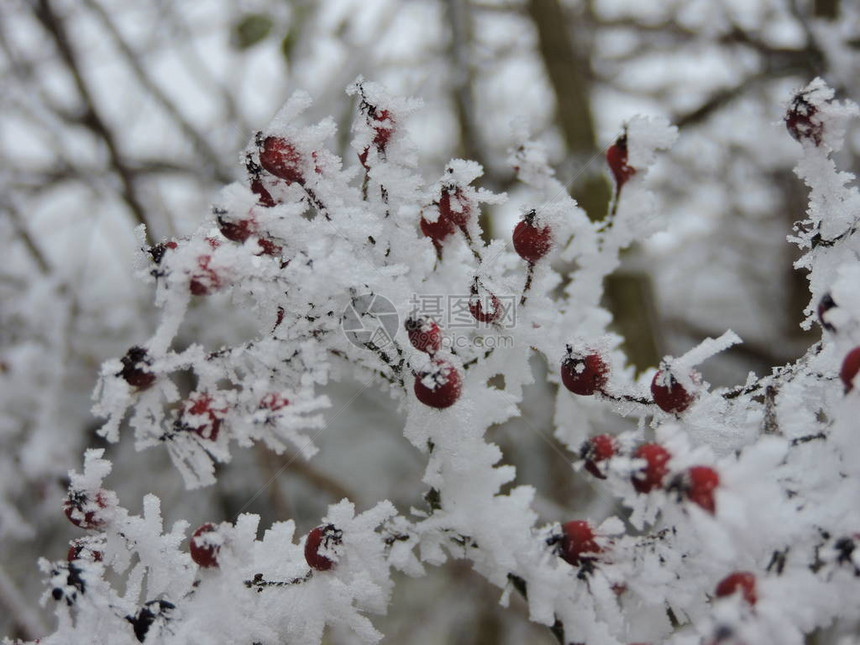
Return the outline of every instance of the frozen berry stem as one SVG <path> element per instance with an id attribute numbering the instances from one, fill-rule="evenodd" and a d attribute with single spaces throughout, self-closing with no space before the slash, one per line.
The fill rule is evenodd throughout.
<path id="1" fill-rule="evenodd" d="M 391 603 L 397 571 L 417 577 L 450 558 L 463 560 L 506 598 L 514 589 L 525 598 L 529 619 L 546 626 L 561 643 L 724 642 L 802 644 L 805 634 L 838 618 L 860 621 L 853 537 L 860 533 L 860 443 L 856 429 L 860 400 L 855 391 L 860 242 L 855 234 L 860 198 L 831 160 L 854 109 L 817 79 L 791 102 L 785 125 L 800 142 L 797 174 L 810 186 L 810 209 L 794 235 L 810 282 L 809 321 L 833 326 L 801 359 L 728 389 L 713 388 L 693 374 L 698 363 L 737 341 L 733 334 L 708 342 L 636 379 L 601 303 L 603 281 L 619 266 L 621 250 L 657 231 L 663 219 L 649 190 L 649 167 L 678 134 L 665 120 L 634 117 L 606 155 L 616 186 L 611 226 L 591 222 L 555 178 L 538 143 L 522 140 L 511 155 L 526 203 L 541 204 L 538 218 L 518 223 L 511 250 L 502 239 L 483 245 L 477 220 L 481 206 L 504 200 L 480 187 L 481 166 L 454 159 L 430 182 L 421 175 L 404 127 L 417 104 L 390 95 L 380 86 L 360 79 L 349 90 L 360 96 L 351 145 L 366 173 L 333 154 L 334 120 L 305 124 L 310 97 L 297 93 L 244 152 L 246 177 L 223 190 L 216 210 L 188 237 L 151 246 L 142 277 L 153 285 L 162 317 L 157 332 L 103 366 L 95 411 L 107 420 L 99 432 L 112 443 L 129 433 L 138 449 L 166 450 L 189 489 L 213 484 L 230 469 L 233 452 L 255 443 L 311 460 L 326 410 L 352 412 L 349 401 L 329 400 L 331 381 L 356 379 L 404 416 L 403 435 L 427 464 L 420 484 L 427 495 L 404 508 L 343 499 L 300 528 L 290 517 L 260 528 L 258 516 L 212 517 L 188 547 L 191 524 L 179 521 L 166 531 L 158 497 L 146 495 L 139 516 L 122 505 L 107 482 L 112 466 L 100 449 L 85 452 L 83 471 L 72 473 L 67 513 L 102 559 L 79 553 L 40 564 L 60 626 L 44 645 L 72 642 L 321 642 L 327 629 L 352 642 L 380 642 L 375 622 Z M 608 503 L 591 518 L 573 490 L 566 509 L 533 504 L 540 491 L 518 483 L 511 457 L 495 444 L 495 428 L 528 412 L 521 407 L 536 364 L 547 369 L 545 424 Z M 459 316 L 475 328 L 459 330 L 418 317 L 381 328 L 367 312 L 347 336 L 343 303 L 382 295 L 400 315 L 412 312 L 417 295 L 459 298 Z M 247 306 L 254 329 L 220 346 L 178 335 L 191 301 L 209 308 Z M 445 343 L 508 334 L 514 344 L 448 349 Z M 501 306 L 521 285 L 525 261 L 529 309 L 509 312 Z M 565 276 L 549 265 L 549 251 L 572 268 Z M 308 200 L 324 217 L 307 216 Z"/>

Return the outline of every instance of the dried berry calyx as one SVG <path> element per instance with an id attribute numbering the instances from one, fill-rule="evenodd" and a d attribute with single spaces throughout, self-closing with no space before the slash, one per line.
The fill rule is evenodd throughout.
<path id="1" fill-rule="evenodd" d="M 604 392 L 608 381 L 609 368 L 599 354 L 595 352 L 576 352 L 568 345 L 566 356 L 561 363 L 561 380 L 565 387 L 572 393 L 583 396 L 588 396 L 600 392 Z"/>
<path id="2" fill-rule="evenodd" d="M 439 359 L 434 359 L 428 369 L 418 372 L 415 377 L 414 392 L 419 401 L 425 405 L 439 409 L 449 408 L 459 399 L 461 392 L 462 379 L 458 370 L 449 362 Z"/>
<path id="3" fill-rule="evenodd" d="M 305 542 L 304 553 L 307 564 L 313 569 L 320 571 L 328 571 L 336 566 L 336 548 L 342 544 L 342 531 L 331 524 L 316 527 L 310 531 Z"/>
<path id="4" fill-rule="evenodd" d="M 512 240 L 515 251 L 527 262 L 534 264 L 548 253 L 552 246 L 552 231 L 549 226 L 540 224 L 537 220 L 535 211 L 531 209 L 516 226 L 514 230 Z"/>

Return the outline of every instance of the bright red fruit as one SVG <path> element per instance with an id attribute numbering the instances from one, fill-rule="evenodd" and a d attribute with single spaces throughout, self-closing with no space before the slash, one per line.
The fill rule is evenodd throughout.
<path id="1" fill-rule="evenodd" d="M 405 322 L 405 327 L 411 344 L 420 351 L 430 354 L 436 353 L 442 347 L 442 334 L 438 324 L 431 319 L 427 318 L 422 318 L 410 317 Z"/>
<path id="2" fill-rule="evenodd" d="M 684 490 L 688 499 L 702 508 L 711 514 L 715 514 L 715 508 L 714 491 L 719 486 L 720 480 L 718 473 L 712 468 L 705 466 L 694 466 L 689 469 L 685 475 Z"/>
<path id="3" fill-rule="evenodd" d="M 156 375 L 149 370 L 152 362 L 146 349 L 138 346 L 132 346 L 121 360 L 122 364 L 122 369 L 119 374 L 128 384 L 141 390 L 145 390 L 153 385 L 156 379 Z"/>
<path id="4" fill-rule="evenodd" d="M 216 528 L 212 523 L 205 523 L 194 532 L 190 541 L 190 553 L 193 561 L 201 567 L 208 568 L 219 566 L 217 557 L 220 550 L 220 545 L 214 544 L 205 539 L 200 538 L 208 533 L 215 532 Z"/>
<path id="5" fill-rule="evenodd" d="M 744 599 L 749 605 L 753 606 L 757 603 L 756 578 L 754 574 L 749 572 L 734 572 L 719 582 L 715 589 L 715 595 L 718 597 L 724 597 L 734 595 L 737 591 L 741 591 Z"/>
<path id="6" fill-rule="evenodd" d="M 309 532 L 305 545 L 304 552 L 307 564 L 312 568 L 319 571 L 326 571 L 332 569 L 336 563 L 331 559 L 319 553 L 321 546 L 329 547 L 333 545 L 340 544 L 342 533 L 332 525 L 317 526 Z"/>
<path id="7" fill-rule="evenodd" d="M 846 393 L 853 389 L 853 382 L 860 368 L 860 347 L 856 347 L 845 356 L 840 372 L 840 378 L 844 384 Z"/>
<path id="8" fill-rule="evenodd" d="M 565 387 L 574 394 L 585 396 L 592 395 L 598 392 L 602 392 L 606 386 L 608 379 L 608 367 L 600 355 L 593 353 L 582 356 L 569 351 L 568 355 L 561 363 L 561 380 Z"/>
<path id="9" fill-rule="evenodd" d="M 585 460 L 585 469 L 594 476 L 600 479 L 605 479 L 606 475 L 597 464 L 607 461 L 617 453 L 617 441 L 610 435 L 603 434 L 592 437 L 584 442 L 580 449 L 580 457 Z"/>
<path id="10" fill-rule="evenodd" d="M 460 374 L 454 366 L 445 361 L 436 359 L 429 370 L 416 373 L 415 377 L 414 392 L 419 401 L 428 406 L 440 409 L 448 408 L 458 400 L 461 392 L 462 379 Z"/>
<path id="11" fill-rule="evenodd" d="M 615 143 L 608 148 L 606 154 L 606 160 L 613 174 L 618 191 L 635 173 L 636 169 L 628 165 L 628 156 L 627 137 L 625 133 L 617 139 Z"/>
<path id="12" fill-rule="evenodd" d="M 548 226 L 541 226 L 535 223 L 535 211 L 531 210 L 515 227 L 512 240 L 515 251 L 526 261 L 533 264 L 545 256 L 552 246 L 552 229 Z"/>
<path id="13" fill-rule="evenodd" d="M 292 143 L 280 137 L 268 136 L 263 142 L 259 157 L 260 164 L 266 171 L 291 183 L 304 184 L 304 177 L 302 168 L 303 162 L 301 155 Z"/>
<path id="14" fill-rule="evenodd" d="M 239 243 L 243 243 L 254 234 L 256 227 L 252 219 L 229 220 L 222 215 L 218 215 L 217 221 L 220 231 L 226 239 Z"/>
<path id="15" fill-rule="evenodd" d="M 671 373 L 660 370 L 654 375 L 651 385 L 651 392 L 655 403 L 664 411 L 670 413 L 679 414 L 688 408 L 695 399 L 695 395 L 687 391 L 675 378 Z"/>
<path id="16" fill-rule="evenodd" d="M 102 491 L 97 492 L 94 499 L 89 497 L 84 491 L 75 491 L 70 493 L 64 504 L 64 512 L 69 521 L 82 529 L 96 529 L 102 527 L 106 524 L 105 518 L 101 516 L 100 510 L 107 508 L 108 502 L 106 494 Z"/>
<path id="17" fill-rule="evenodd" d="M 579 566 L 582 562 L 591 558 L 582 554 L 602 552 L 601 547 L 594 541 L 595 535 L 589 522 L 576 520 L 562 524 L 562 535 L 561 546 L 559 554 L 565 561 L 574 566 Z"/>
<path id="18" fill-rule="evenodd" d="M 631 480 L 634 489 L 640 493 L 647 493 L 656 488 L 660 488 L 668 471 L 667 464 L 671 457 L 669 451 L 659 444 L 653 443 L 647 443 L 638 447 L 633 456 L 636 459 L 642 459 L 646 460 L 646 465 L 632 475 Z"/>

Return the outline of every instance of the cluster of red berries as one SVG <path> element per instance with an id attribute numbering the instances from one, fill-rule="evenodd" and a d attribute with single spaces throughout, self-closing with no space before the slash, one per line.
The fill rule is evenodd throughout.
<path id="1" fill-rule="evenodd" d="M 562 383 L 570 392 L 582 396 L 600 394 L 607 395 L 607 387 L 609 376 L 609 367 L 599 353 L 592 351 L 576 352 L 568 344 L 565 356 L 562 361 L 560 374 Z M 651 384 L 651 392 L 654 403 L 665 412 L 679 414 L 685 411 L 695 400 L 695 393 L 689 391 L 678 381 L 668 367 L 664 366 L 654 374 Z"/>
<path id="2" fill-rule="evenodd" d="M 645 461 L 645 465 L 637 469 L 631 476 L 631 484 L 638 493 L 645 494 L 660 488 L 677 493 L 680 499 L 687 499 L 712 514 L 716 511 L 714 493 L 720 482 L 719 474 L 710 466 L 694 466 L 676 475 L 671 481 L 665 482 L 669 472 L 668 463 L 671 458 L 670 452 L 658 443 L 646 443 L 639 446 L 631 456 L 635 459 Z M 586 440 L 582 445 L 579 452 L 587 471 L 594 476 L 601 479 L 606 479 L 606 467 L 610 459 L 619 454 L 619 445 L 616 439 L 609 435 L 597 435 Z"/>
<path id="3" fill-rule="evenodd" d="M 449 361 L 437 355 L 442 347 L 442 332 L 437 323 L 429 318 L 413 315 L 406 320 L 405 326 L 410 343 L 418 350 L 431 356 L 430 366 L 415 373 L 414 390 L 417 399 L 425 405 L 439 409 L 449 408 L 460 398 L 462 383 L 462 376 L 455 366 Z"/>

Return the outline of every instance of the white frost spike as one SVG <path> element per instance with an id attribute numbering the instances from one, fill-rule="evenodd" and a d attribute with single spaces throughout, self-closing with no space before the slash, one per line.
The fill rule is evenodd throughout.
<path id="1" fill-rule="evenodd" d="M 677 358 L 672 361 L 673 373 L 676 369 L 679 373 L 676 377 L 690 372 L 692 368 L 719 353 L 734 345 L 742 343 L 741 339 L 737 334 L 729 330 L 716 339 L 707 338 L 683 355 Z"/>
<path id="2" fill-rule="evenodd" d="M 628 123 L 626 128 L 627 136 L 627 161 L 628 165 L 638 170 L 650 167 L 655 162 L 657 151 L 670 148 L 677 138 L 679 130 L 663 117 L 655 117 L 635 116 Z"/>
<path id="3" fill-rule="evenodd" d="M 268 129 L 275 132 L 283 130 L 301 114 L 305 111 L 312 105 L 313 101 L 310 95 L 306 92 L 301 90 L 293 93 L 286 103 L 276 114 L 269 125 Z"/>

